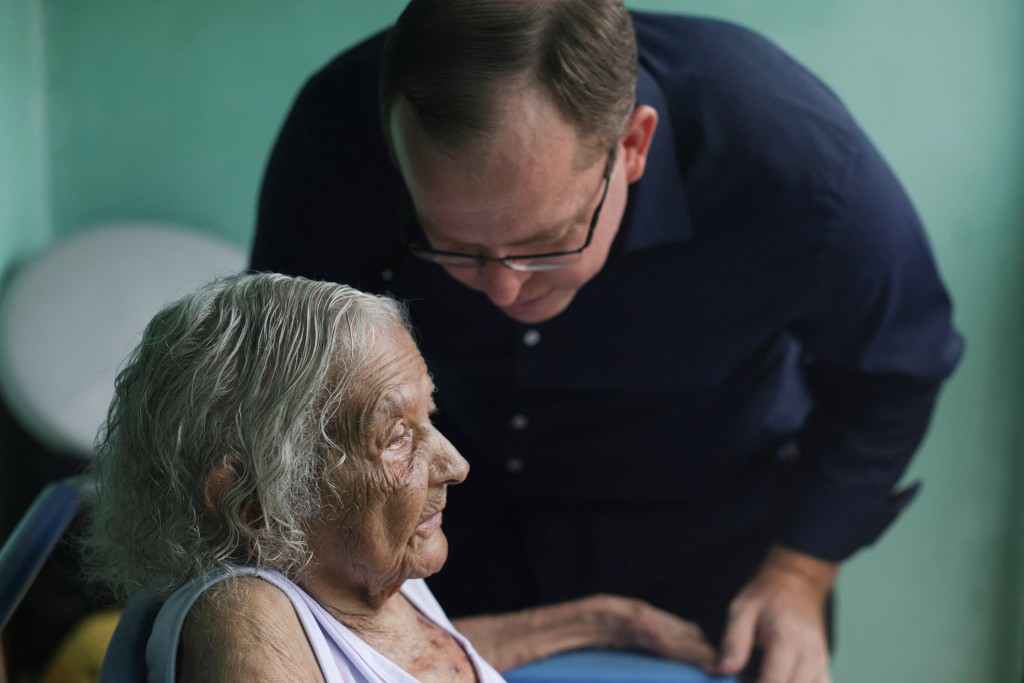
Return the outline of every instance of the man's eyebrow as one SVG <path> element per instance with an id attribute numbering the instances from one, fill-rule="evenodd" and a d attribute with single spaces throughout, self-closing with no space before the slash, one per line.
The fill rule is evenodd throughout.
<path id="1" fill-rule="evenodd" d="M 590 201 L 585 201 L 572 217 L 548 226 L 536 233 L 522 240 L 506 243 L 501 246 L 508 248 L 527 246 L 533 243 L 554 240 L 570 232 L 572 228 L 588 219 L 588 211 L 594 208 Z M 424 219 L 422 215 L 416 212 L 416 219 L 422 229 L 428 233 L 434 233 L 437 238 L 451 243 L 458 246 L 470 248 L 477 245 L 464 244 L 438 233 L 443 232 L 434 224 Z"/>
<path id="2" fill-rule="evenodd" d="M 581 213 L 567 222 L 563 222 L 545 229 L 533 235 L 526 239 L 515 242 L 508 243 L 505 247 L 516 247 L 527 246 L 532 243 L 536 243 L 548 241 L 556 239 L 568 233 L 581 219 L 582 211 Z"/>
<path id="3" fill-rule="evenodd" d="M 506 246 L 512 247 L 526 245 L 532 242 L 541 242 L 558 238 L 563 236 L 570 232 L 575 226 L 580 225 L 586 222 L 590 219 L 590 212 L 596 210 L 596 205 L 589 200 L 584 202 L 573 216 L 564 221 L 545 229 L 534 235 L 529 239 L 516 243 L 512 243 Z"/>

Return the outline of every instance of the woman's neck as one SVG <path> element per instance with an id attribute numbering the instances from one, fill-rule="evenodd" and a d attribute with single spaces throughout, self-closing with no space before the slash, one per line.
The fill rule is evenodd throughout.
<path id="1" fill-rule="evenodd" d="M 402 619 L 403 603 L 407 603 L 401 595 L 400 589 L 405 580 L 352 581 L 350 576 L 344 582 L 328 576 L 314 568 L 310 568 L 309 572 L 301 583 L 304 590 L 310 595 L 340 622 L 357 634 L 379 632 L 387 632 L 391 624 Z"/>

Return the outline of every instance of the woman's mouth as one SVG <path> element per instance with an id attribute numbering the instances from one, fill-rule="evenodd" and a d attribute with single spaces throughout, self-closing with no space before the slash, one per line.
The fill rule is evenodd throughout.
<path id="1" fill-rule="evenodd" d="M 437 512 L 430 516 L 416 527 L 416 531 L 430 532 L 439 527 L 442 522 L 442 511 L 438 510 Z"/>

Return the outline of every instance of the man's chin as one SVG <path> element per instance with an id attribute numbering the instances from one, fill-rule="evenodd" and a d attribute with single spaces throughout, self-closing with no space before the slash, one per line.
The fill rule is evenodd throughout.
<path id="1" fill-rule="evenodd" d="M 523 304 L 517 304 L 498 308 L 508 317 L 520 323 L 529 325 L 543 323 L 556 317 L 567 309 L 573 297 L 559 297 L 555 295 L 548 295 L 537 300 Z"/>

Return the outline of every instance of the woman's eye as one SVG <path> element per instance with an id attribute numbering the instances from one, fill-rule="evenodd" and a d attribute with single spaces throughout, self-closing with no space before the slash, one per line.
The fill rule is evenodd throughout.
<path id="1" fill-rule="evenodd" d="M 397 449 L 405 446 L 412 441 L 413 434 L 411 429 L 403 429 L 399 430 L 394 433 L 389 441 L 388 448 L 393 449 Z"/>

